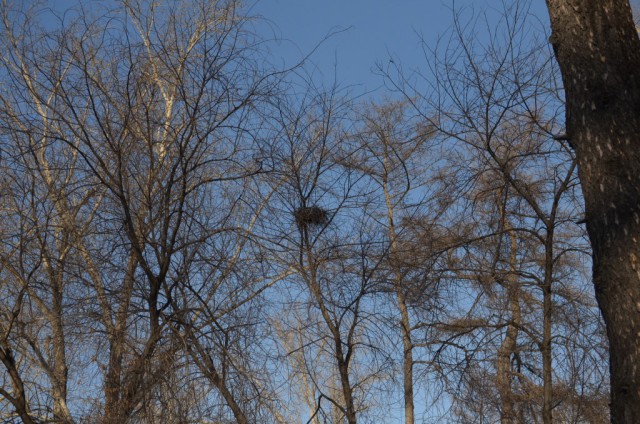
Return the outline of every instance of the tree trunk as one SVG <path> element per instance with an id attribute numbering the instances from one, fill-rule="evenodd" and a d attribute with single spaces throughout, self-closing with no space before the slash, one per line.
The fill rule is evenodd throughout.
<path id="1" fill-rule="evenodd" d="M 508 325 L 506 331 L 505 336 L 498 351 L 497 366 L 497 385 L 500 398 L 501 411 L 500 424 L 512 424 L 517 422 L 515 412 L 515 397 L 512 386 L 513 371 L 511 361 L 511 355 L 516 352 L 517 348 L 518 329 L 521 324 L 522 318 L 520 303 L 520 291 L 517 271 L 517 239 L 516 234 L 506 218 L 504 226 L 510 238 L 510 272 L 507 278 L 506 285 L 507 298 L 509 303 L 510 320 L 513 324 Z"/>
<path id="2" fill-rule="evenodd" d="M 392 263 L 394 276 L 394 288 L 396 292 L 397 305 L 401 315 L 400 324 L 403 347 L 403 360 L 402 364 L 403 372 L 403 392 L 404 404 L 405 424 L 414 424 L 415 420 L 415 415 L 413 377 L 413 368 L 414 364 L 413 353 L 413 343 L 411 335 L 412 326 L 406 296 L 404 292 L 404 288 L 405 282 L 401 271 L 396 267 L 395 258 L 398 254 L 397 238 L 394 220 L 394 211 L 393 200 L 389 188 L 388 175 L 384 175 L 382 184 L 387 210 L 388 234 L 390 242 L 390 250 L 389 254 L 392 259 Z M 385 147 L 384 164 L 384 168 L 388 170 L 391 166 L 388 159 L 389 155 Z"/>
<path id="3" fill-rule="evenodd" d="M 109 360 L 107 370 L 104 376 L 104 394 L 105 398 L 104 415 L 104 423 L 113 422 L 115 416 L 120 418 L 120 411 L 122 410 L 121 399 L 123 384 L 122 380 L 125 334 L 121 331 L 117 331 L 117 333 L 109 336 L 113 339 L 109 341 Z"/>
<path id="4" fill-rule="evenodd" d="M 54 421 L 58 423 L 68 423 L 73 422 L 67 403 L 68 370 L 66 354 L 65 338 L 63 320 L 64 313 L 63 302 L 63 291 L 62 272 L 58 271 L 52 280 L 53 302 L 51 322 L 53 341 L 53 361 L 52 368 L 53 376 L 52 380 L 53 410 Z"/>
<path id="5" fill-rule="evenodd" d="M 640 237 L 640 111 L 640 42 L 633 21 L 628 0 L 547 0 L 553 33 L 550 39 L 560 66 L 566 92 L 567 136 L 576 153 L 586 208 L 585 219 L 593 250 L 593 275 L 596 294 L 606 325 L 610 346 L 611 396 L 611 418 L 613 423 L 640 423 L 640 248 L 638 244 Z"/>
<path id="6" fill-rule="evenodd" d="M 16 361 L 11 350 L 8 346 L 2 346 L 0 349 L 0 361 L 3 363 L 10 378 L 12 391 L 9 396 L 9 392 L 0 387 L 0 394 L 4 397 L 11 403 L 22 420 L 26 424 L 35 424 L 35 421 L 31 417 L 23 381 L 19 373 L 16 365 Z"/>
<path id="7" fill-rule="evenodd" d="M 553 383 L 552 340 L 552 327 L 553 313 L 552 292 L 554 259 L 553 250 L 554 230 L 553 225 L 554 220 L 550 220 L 550 224 L 547 225 L 545 244 L 545 254 L 543 292 L 543 329 L 542 348 L 541 350 L 543 362 L 543 424 L 551 424 L 553 421 L 552 408 L 553 410 Z"/>
<path id="8" fill-rule="evenodd" d="M 307 268 L 309 274 L 306 280 L 307 285 L 312 295 L 315 299 L 322 316 L 332 336 L 334 345 L 334 356 L 338 370 L 344 403 L 341 409 L 345 416 L 349 424 L 356 424 L 357 418 L 355 403 L 353 396 L 353 389 L 350 382 L 349 369 L 353 348 L 348 339 L 345 343 L 342 338 L 339 325 L 334 322 L 322 296 L 320 283 L 318 281 L 317 270 L 316 266 L 317 262 L 314 257 L 311 247 L 309 233 L 307 228 L 302 228 L 301 231 L 303 251 L 301 249 L 300 264 L 303 269 Z M 302 256 L 306 256 L 306 263 L 314 265 L 305 266 Z M 343 344 L 347 350 L 343 349 Z"/>
<path id="9" fill-rule="evenodd" d="M 411 337 L 411 324 L 406 299 L 398 287 L 397 299 L 401 314 L 401 326 L 403 346 L 403 391 L 405 419 L 405 424 L 414 424 L 415 420 L 414 407 L 413 368 L 414 363 L 413 356 L 413 343 Z"/>
<path id="10" fill-rule="evenodd" d="M 341 346 L 337 341 L 337 350 L 336 354 L 338 361 L 338 369 L 340 377 L 343 397 L 345 405 L 344 404 L 346 419 L 349 424 L 356 424 L 357 420 L 354 400 L 353 397 L 353 392 L 350 381 L 348 363 L 346 359 L 340 359 L 340 357 L 344 358 Z"/>

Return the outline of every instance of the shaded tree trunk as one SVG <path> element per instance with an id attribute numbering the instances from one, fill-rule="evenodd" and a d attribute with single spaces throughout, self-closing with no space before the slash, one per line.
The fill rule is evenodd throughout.
<path id="1" fill-rule="evenodd" d="M 16 366 L 16 362 L 12 352 L 7 346 L 2 346 L 0 349 L 0 360 L 4 365 L 9 375 L 12 385 L 12 391 L 11 393 L 0 387 L 0 395 L 4 397 L 11 402 L 17 413 L 25 424 L 35 424 L 35 421 L 31 417 L 27 400 L 23 381 Z"/>
<path id="2" fill-rule="evenodd" d="M 336 357 L 338 364 L 338 368 L 344 400 L 344 411 L 348 424 L 356 424 L 357 420 L 354 398 L 353 397 L 353 389 L 350 381 L 349 372 L 349 362 L 350 352 L 344 353 L 342 347 L 342 341 L 339 339 L 335 339 L 336 349 Z M 351 347 L 347 349 L 351 352 Z"/>
<path id="3" fill-rule="evenodd" d="M 577 156 L 586 209 L 585 221 L 593 250 L 593 275 L 597 298 L 606 324 L 610 347 L 611 395 L 611 418 L 614 423 L 640 423 L 640 276 L 640 200 L 640 67 L 640 41 L 634 25 L 628 0 L 547 0 L 553 33 L 550 39 L 560 66 L 566 92 L 567 136 Z"/>

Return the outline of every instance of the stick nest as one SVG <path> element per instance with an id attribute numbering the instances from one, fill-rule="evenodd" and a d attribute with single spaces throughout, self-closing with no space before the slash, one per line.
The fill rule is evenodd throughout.
<path id="1" fill-rule="evenodd" d="M 293 214 L 296 222 L 298 226 L 302 227 L 315 226 L 320 226 L 326 224 L 328 220 L 328 214 L 326 210 L 318 206 L 314 206 L 308 207 L 301 207 L 295 210 Z"/>

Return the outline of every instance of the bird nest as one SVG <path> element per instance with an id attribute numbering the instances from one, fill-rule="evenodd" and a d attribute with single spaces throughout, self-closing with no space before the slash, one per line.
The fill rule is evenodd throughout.
<path id="1" fill-rule="evenodd" d="M 315 226 L 320 226 L 325 224 L 328 220 L 328 214 L 326 210 L 318 206 L 313 206 L 309 207 L 301 207 L 295 210 L 293 214 L 296 222 L 298 226 L 302 227 Z"/>

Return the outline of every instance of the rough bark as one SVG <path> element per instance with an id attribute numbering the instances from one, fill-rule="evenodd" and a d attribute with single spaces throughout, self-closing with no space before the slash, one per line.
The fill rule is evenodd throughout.
<path id="1" fill-rule="evenodd" d="M 593 250 L 593 276 L 597 299 L 605 321 L 610 345 L 611 399 L 611 418 L 614 423 L 640 423 L 640 279 L 639 248 L 640 228 L 640 116 L 640 41 L 634 25 L 628 0 L 547 0 L 552 29 L 551 42 L 561 69 L 566 95 L 567 134 L 577 156 L 586 209 L 585 221 Z"/>

